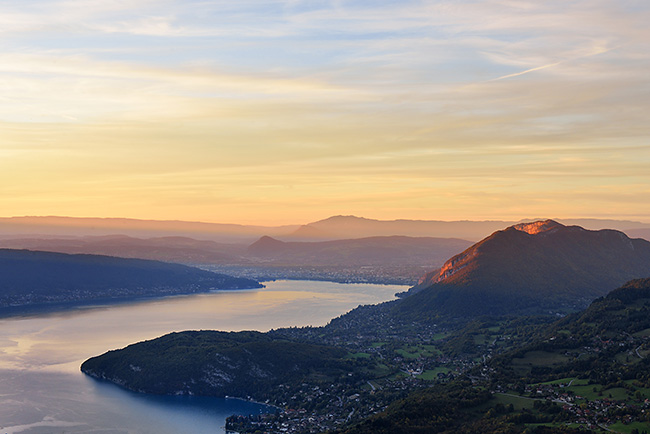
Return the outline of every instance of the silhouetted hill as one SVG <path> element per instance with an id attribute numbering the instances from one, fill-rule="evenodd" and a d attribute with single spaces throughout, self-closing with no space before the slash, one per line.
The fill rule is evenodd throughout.
<path id="1" fill-rule="evenodd" d="M 230 243 L 239 243 L 250 244 L 263 235 L 267 235 L 285 240 L 302 241 L 330 240 L 398 235 L 416 237 L 458 238 L 477 241 L 497 230 L 517 223 L 533 221 L 529 219 L 517 221 L 449 221 L 427 220 L 378 220 L 352 216 L 335 216 L 322 220 L 305 224 L 267 226 L 179 221 L 142 220 L 123 218 L 81 218 L 50 216 L 36 216 L 32 217 L 18 217 L 0 218 L 0 238 L 55 238 L 89 236 L 122 235 L 139 238 L 151 238 L 176 236 Z M 616 220 L 590 219 L 565 219 L 558 222 L 568 225 L 578 225 L 588 229 L 599 229 L 610 228 L 623 231 L 643 229 L 650 229 L 650 223 Z M 650 236 L 646 231 L 644 235 L 630 234 L 630 236 Z"/>
<path id="2" fill-rule="evenodd" d="M 358 265 L 411 265 L 436 266 L 442 263 L 445 259 L 469 246 L 471 242 L 458 239 L 430 238 L 417 238 L 400 236 L 378 237 L 318 242 L 285 242 L 266 236 L 249 246 L 246 253 L 249 258 L 284 265 L 343 265 L 347 266 Z"/>
<path id="3" fill-rule="evenodd" d="M 249 246 L 238 244 L 227 244 L 184 237 L 162 237 L 143 239 L 120 235 L 57 238 L 30 238 L 0 239 L 0 248 L 40 250 L 72 254 L 92 254 L 158 260 L 188 264 L 226 264 L 247 265 L 256 264 L 286 266 L 343 266 L 348 267 L 370 265 L 386 266 L 407 265 L 413 268 L 439 266 L 450 256 L 468 247 L 472 242 L 456 239 L 416 238 L 395 236 L 321 242 L 286 242 L 265 236 Z"/>
<path id="4" fill-rule="evenodd" d="M 0 307 L 42 304 L 73 301 L 80 302 L 102 298 L 125 298 L 144 295 L 148 296 L 200 292 L 215 289 L 237 289 L 262 287 L 259 283 L 251 280 L 232 277 L 182 265 L 139 259 L 128 259 L 95 255 L 71 255 L 58 253 L 22 250 L 0 249 Z"/>
<path id="5" fill-rule="evenodd" d="M 423 239 L 400 237 L 387 237 L 363 240 L 341 240 L 330 242 L 285 242 L 269 237 L 263 237 L 251 246 L 247 244 L 221 243 L 209 240 L 199 240 L 186 237 L 175 236 L 148 238 L 137 238 L 124 235 L 107 235 L 103 236 L 0 238 L 0 248 L 25 249 L 75 254 L 92 254 L 158 260 L 189 265 L 214 265 L 224 273 L 261 279 L 276 278 L 292 278 L 328 279 L 340 281 L 372 281 L 411 284 L 427 269 L 438 267 L 450 256 L 468 247 L 471 243 L 463 240 Z"/>
<path id="6" fill-rule="evenodd" d="M 178 236 L 223 242 L 240 242 L 249 243 L 265 234 L 270 234 L 275 236 L 286 235 L 298 229 L 299 225 L 275 226 L 264 226 L 233 224 L 179 221 L 145 220 L 122 218 L 83 218 L 52 216 L 27 216 L 21 217 L 0 218 L 0 238 L 34 238 L 76 236 L 124 235 L 147 238 L 173 236 Z"/>
<path id="7" fill-rule="evenodd" d="M 633 238 L 642 238 L 648 240 L 650 240 L 650 228 L 635 228 L 631 229 L 625 230 L 625 233 L 629 236 Z"/>
<path id="8" fill-rule="evenodd" d="M 621 232 L 612 230 L 589 231 L 577 226 L 565 226 L 551 220 L 526 224 L 519 224 L 497 232 L 447 261 L 439 271 L 429 274 L 419 288 L 427 287 L 403 300 L 396 310 L 406 315 L 447 315 L 468 316 L 484 314 L 503 314 L 530 310 L 570 308 L 585 306 L 592 300 L 628 280 L 650 275 L 650 241 L 631 239 Z"/>
<path id="9" fill-rule="evenodd" d="M 160 237 L 144 239 L 131 237 L 123 235 L 110 235 L 106 236 L 95 236 L 56 238 L 26 238 L 0 239 L 0 248 L 25 249 L 56 252 L 72 254 L 92 254 L 157 260 L 189 264 L 214 264 L 247 262 L 240 256 L 245 253 L 246 245 L 238 244 L 227 244 L 206 240 L 198 240 L 186 237 Z"/>
<path id="10" fill-rule="evenodd" d="M 353 216 L 334 216 L 323 220 L 307 224 L 299 229 L 303 233 L 310 229 L 312 235 L 325 234 L 330 239 L 337 239 L 360 238 L 380 236 L 389 236 L 432 237 L 455 238 L 474 240 L 479 239 L 492 232 L 515 222 L 493 221 L 435 221 L 413 220 L 376 220 Z"/>
<path id="11" fill-rule="evenodd" d="M 258 240 L 254 243 L 249 246 L 247 250 L 247 254 L 255 256 L 268 256 L 280 253 L 280 252 L 288 249 L 291 244 L 299 244 L 297 243 L 289 243 L 278 240 L 268 236 L 263 236 Z"/>
<path id="12" fill-rule="evenodd" d="M 479 240 L 484 238 L 495 231 L 511 225 L 533 221 L 541 219 L 526 219 L 518 221 L 448 221 L 426 220 L 377 220 L 354 216 L 335 216 L 301 226 L 296 232 L 283 238 L 304 236 L 313 240 L 318 238 L 325 239 L 340 239 L 398 235 L 416 237 L 430 237 L 457 238 L 471 240 Z M 565 219 L 556 221 L 568 225 L 578 225 L 588 229 L 598 230 L 608 228 L 624 231 L 642 229 L 650 229 L 650 224 L 630 221 L 595 219 Z M 650 233 L 645 233 L 644 237 Z"/>

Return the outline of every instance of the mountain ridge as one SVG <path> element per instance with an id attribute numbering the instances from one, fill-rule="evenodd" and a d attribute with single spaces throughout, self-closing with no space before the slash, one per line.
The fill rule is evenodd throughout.
<path id="1" fill-rule="evenodd" d="M 591 231 L 577 226 L 565 226 L 552 220 L 514 225 L 496 232 L 446 261 L 439 271 L 427 273 L 400 306 L 398 310 L 423 312 L 425 306 L 438 310 L 447 310 L 460 314 L 472 311 L 466 300 L 480 301 L 484 305 L 477 308 L 477 312 L 501 314 L 510 309 L 524 309 L 538 304 L 548 309 L 556 309 L 562 306 L 583 306 L 593 299 L 604 294 L 607 289 L 618 286 L 629 280 L 650 275 L 650 242 L 639 239 L 631 239 L 620 231 L 610 230 Z"/>
<path id="2" fill-rule="evenodd" d="M 160 237 L 172 235 L 224 242 L 238 242 L 251 243 L 265 234 L 290 241 L 308 241 L 359 238 L 373 236 L 401 235 L 419 237 L 423 236 L 466 239 L 477 241 L 504 227 L 538 219 L 523 219 L 518 221 L 500 220 L 462 220 L 456 221 L 395 219 L 397 220 L 380 220 L 349 215 L 345 216 L 340 215 L 304 224 L 271 226 L 224 223 L 196 222 L 176 220 L 146 220 L 123 218 L 94 218 L 46 216 L 0 217 L 0 238 L 24 237 L 37 235 L 42 237 L 120 234 L 137 237 Z M 624 231 L 635 231 L 645 238 L 650 238 L 650 223 L 605 219 L 554 219 L 566 225 L 579 225 L 589 229 L 611 228 Z"/>
<path id="3" fill-rule="evenodd" d="M 302 242 L 288 241 L 282 241 L 265 235 L 247 248 L 247 256 L 252 260 L 256 259 L 281 263 L 332 265 L 343 265 L 348 266 L 355 265 L 415 265 L 440 264 L 447 257 L 471 245 L 470 241 L 452 238 L 393 236 L 380 236 L 339 240 Z"/>
<path id="4" fill-rule="evenodd" d="M 86 302 L 98 299 L 125 299 L 142 296 L 156 296 L 202 292 L 217 289 L 249 289 L 263 287 L 258 282 L 248 279 L 233 277 L 183 265 L 150 260 L 121 258 L 108 256 L 83 254 L 71 255 L 62 253 L 27 250 L 0 249 L 0 308 L 17 308 L 23 306 L 51 305 L 55 303 L 70 302 Z"/>

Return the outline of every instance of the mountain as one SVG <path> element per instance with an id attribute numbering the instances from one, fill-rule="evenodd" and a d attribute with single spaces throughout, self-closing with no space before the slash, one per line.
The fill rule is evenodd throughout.
<path id="1" fill-rule="evenodd" d="M 413 269 L 414 277 L 421 273 L 421 267 L 438 267 L 450 256 L 459 252 L 471 245 L 469 241 L 454 239 L 404 237 L 400 236 L 314 242 L 285 242 L 265 235 L 251 245 L 226 243 L 175 236 L 142 239 L 123 235 L 108 235 L 58 238 L 22 238 L 0 239 L 0 248 L 40 250 L 72 254 L 92 254 L 157 260 L 187 264 L 219 264 L 251 266 L 255 265 L 293 267 L 308 266 L 320 267 L 344 266 L 348 268 L 371 265 L 384 266 L 408 265 Z"/>
<path id="2" fill-rule="evenodd" d="M 263 236 L 258 240 L 254 243 L 249 246 L 247 250 L 247 254 L 254 256 L 258 256 L 263 257 L 281 253 L 285 250 L 287 250 L 290 244 L 301 244 L 299 243 L 287 243 L 273 238 L 269 236 Z"/>
<path id="3" fill-rule="evenodd" d="M 401 236 L 374 237 L 342 240 L 315 242 L 286 242 L 265 236 L 247 248 L 246 256 L 252 260 L 262 261 L 279 265 L 359 266 L 380 265 L 440 266 L 449 256 L 461 251 L 472 244 L 466 240 L 423 237 L 417 238 Z"/>
<path id="4" fill-rule="evenodd" d="M 260 279 L 285 278 L 322 279 L 340 281 L 366 281 L 412 285 L 424 270 L 439 266 L 450 256 L 467 248 L 472 242 L 459 240 L 394 237 L 379 237 L 375 239 L 345 240 L 306 243 L 300 242 L 284 242 L 271 237 L 264 236 L 251 245 L 242 243 L 221 243 L 211 240 L 202 240 L 178 236 L 139 238 L 123 235 L 106 235 L 102 236 L 87 236 L 0 238 L 0 248 L 25 249 L 75 254 L 91 254 L 157 260 L 192 265 L 209 265 L 224 273 Z"/>
<path id="5" fill-rule="evenodd" d="M 123 218 L 81 218 L 50 216 L 27 216 L 0 218 L 0 239 L 29 238 L 56 238 L 113 235 L 124 235 L 137 238 L 182 237 L 226 243 L 249 244 L 265 235 L 288 241 L 317 241 L 397 235 L 415 237 L 457 238 L 477 241 L 504 227 L 518 223 L 534 221 L 530 219 L 518 221 L 449 221 L 427 220 L 378 220 L 352 216 L 335 216 L 322 220 L 305 224 L 270 226 L 179 221 L 143 220 Z M 577 225 L 594 230 L 609 228 L 625 231 L 650 230 L 650 223 L 616 220 L 587 219 L 556 220 L 567 225 Z M 634 236 L 650 237 L 647 231 L 640 235 L 629 235 Z"/>
<path id="6" fill-rule="evenodd" d="M 247 262 L 241 257 L 245 252 L 247 244 L 227 244 L 206 240 L 198 240 L 186 237 L 173 236 L 142 239 L 123 235 L 108 235 L 104 236 L 94 236 L 55 238 L 22 238 L 0 239 L 0 248 L 23 249 L 58 252 L 72 254 L 92 254 L 156 260 L 189 264 L 214 264 Z"/>
<path id="7" fill-rule="evenodd" d="M 629 236 L 633 238 L 642 238 L 648 240 L 650 240 L 650 228 L 633 228 L 625 231 L 625 233 Z"/>
<path id="8" fill-rule="evenodd" d="M 436 221 L 414 220 L 377 220 L 354 216 L 334 216 L 326 219 L 304 225 L 286 238 L 307 234 L 314 237 L 333 239 L 362 238 L 380 236 L 395 236 L 456 238 L 474 240 L 483 238 L 487 234 L 515 222 L 493 221 Z"/>
<path id="9" fill-rule="evenodd" d="M 79 236 L 127 235 L 133 237 L 142 237 L 146 238 L 176 236 L 223 242 L 240 242 L 249 243 L 265 234 L 270 234 L 274 236 L 286 235 L 298 229 L 299 225 L 276 226 L 263 226 L 198 222 L 145 220 L 122 218 L 83 218 L 48 216 L 27 216 L 21 217 L 0 218 L 0 238 L 35 238 Z"/>
<path id="10" fill-rule="evenodd" d="M 232 277 L 182 265 L 139 259 L 129 259 L 95 255 L 72 255 L 48 252 L 21 250 L 0 249 L 0 308 L 41 305 L 63 302 L 83 302 L 106 298 L 124 298 L 201 292 L 216 289 L 231 289 L 260 288 L 260 284 L 252 280 Z"/>
<path id="11" fill-rule="evenodd" d="M 159 338 L 131 345 L 123 349 L 111 351 L 85 361 L 81 367 L 82 372 L 93 377 L 110 381 L 135 391 L 158 394 L 186 394 L 210 396 L 231 396 L 244 397 L 253 395 L 260 399 L 278 388 L 293 387 L 305 381 L 348 381 L 348 372 L 352 369 L 353 361 L 344 357 L 349 353 L 340 348 L 274 339 L 267 334 L 249 331 L 243 332 L 188 331 L 179 333 L 172 333 Z"/>
<path id="12" fill-rule="evenodd" d="M 313 225 L 307 224 L 308 225 L 303 225 L 291 233 L 283 237 L 283 238 L 287 240 L 308 241 L 313 241 L 332 240 L 337 238 L 334 234 L 328 233 L 318 228 Z M 337 237 L 339 238 L 344 238 L 346 237 Z"/>
<path id="13" fill-rule="evenodd" d="M 565 226 L 552 220 L 518 224 L 495 233 L 447 261 L 440 270 L 427 275 L 418 286 L 396 309 L 403 314 L 433 316 L 440 314 L 466 316 L 548 310 L 585 306 L 593 299 L 603 295 L 611 288 L 631 279 L 650 276 L 650 242 L 639 239 L 631 239 L 621 232 L 613 230 L 592 231 L 576 226 Z"/>
<path id="14" fill-rule="evenodd" d="M 326 219 L 304 225 L 288 236 L 282 237 L 287 239 L 305 237 L 311 240 L 322 239 L 340 239 L 398 235 L 416 237 L 432 237 L 457 238 L 471 240 L 480 240 L 495 231 L 507 226 L 534 221 L 539 219 L 526 219 L 519 221 L 448 221 L 426 220 L 376 220 L 353 216 L 334 216 Z M 630 221 L 595 219 L 565 219 L 557 221 L 567 225 L 577 225 L 594 230 L 609 228 L 625 231 L 642 229 L 650 230 L 650 224 Z M 644 232 L 645 236 L 650 236 L 649 232 Z"/>

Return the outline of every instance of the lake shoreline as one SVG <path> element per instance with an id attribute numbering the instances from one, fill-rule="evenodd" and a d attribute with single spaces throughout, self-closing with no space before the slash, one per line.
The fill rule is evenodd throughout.
<path id="1" fill-rule="evenodd" d="M 199 395 L 188 393 L 158 394 L 135 390 L 117 382 L 114 382 L 108 379 L 98 377 L 89 373 L 85 372 L 80 369 L 80 372 L 92 380 L 105 385 L 111 385 L 138 396 L 165 397 L 171 397 L 204 398 L 209 399 L 213 398 L 217 399 L 234 400 L 258 405 L 271 408 L 275 411 L 279 410 L 283 412 L 285 411 L 283 408 L 270 404 L 252 399 L 227 395 L 223 396 L 205 395 Z M 272 412 L 264 413 L 265 414 L 269 414 Z"/>
<path id="2" fill-rule="evenodd" d="M 114 306 L 126 305 L 136 303 L 205 294 L 222 293 L 239 293 L 260 291 L 266 288 L 265 283 L 286 281 L 297 282 L 308 282 L 331 283 L 353 287 L 366 285 L 389 286 L 407 286 L 402 284 L 367 282 L 348 282 L 336 280 L 314 279 L 300 279 L 288 277 L 280 279 L 270 279 L 260 281 L 261 287 L 247 288 L 219 289 L 191 292 L 184 291 L 165 294 L 140 295 L 111 297 L 104 297 L 95 299 L 60 301 L 48 303 L 39 303 L 0 307 L 0 320 L 14 318 L 31 318 L 46 315 L 94 309 L 102 309 Z"/>
<path id="3" fill-rule="evenodd" d="M 375 304 L 393 299 L 396 292 L 407 290 L 406 286 L 366 284 L 345 284 L 317 281 L 287 280 L 267 282 L 264 290 L 217 291 L 158 297 L 141 297 L 116 303 L 112 298 L 99 307 L 96 303 L 65 303 L 21 312 L 19 317 L 16 309 L 0 321 L 0 369 L 4 372 L 0 386 L 0 419 L 5 427 L 37 426 L 48 432 L 56 432 L 57 423 L 74 423 L 85 426 L 85 431 L 123 432 L 127 428 L 137 434 L 174 434 L 181 432 L 192 434 L 224 433 L 225 419 L 230 415 L 258 414 L 260 406 L 271 413 L 278 410 L 264 403 L 249 399 L 232 390 L 228 399 L 205 396 L 153 395 L 133 392 L 109 382 L 100 382 L 78 371 L 82 362 L 99 354 L 170 333 L 188 330 L 220 330 L 232 332 L 248 330 L 265 331 L 289 327 L 320 326 L 361 304 Z"/>
<path id="4" fill-rule="evenodd" d="M 179 297 L 183 297 L 206 294 L 221 293 L 247 292 L 263 290 L 265 287 L 262 283 L 262 287 L 252 288 L 216 289 L 203 291 L 191 292 L 183 292 L 164 294 L 140 295 L 117 297 L 104 297 L 96 299 L 63 301 L 48 303 L 39 303 L 0 307 L 0 320 L 12 318 L 31 318 L 46 315 L 76 311 L 107 308 L 114 306 L 133 304 L 158 300 L 164 300 Z"/>

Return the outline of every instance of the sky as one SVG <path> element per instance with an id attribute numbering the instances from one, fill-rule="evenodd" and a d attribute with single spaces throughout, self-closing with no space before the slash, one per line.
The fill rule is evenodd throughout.
<path id="1" fill-rule="evenodd" d="M 299 224 L 341 214 L 387 219 L 454 220 L 593 217 L 650 221 L 650 25 L 650 3 L 645 0 L 488 0 L 484 1 L 286 0 L 197 1 L 193 0 L 0 0 L 0 216 L 53 215 L 266 224 Z"/>

